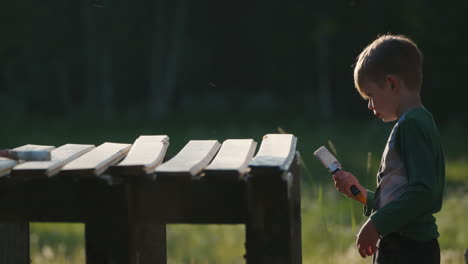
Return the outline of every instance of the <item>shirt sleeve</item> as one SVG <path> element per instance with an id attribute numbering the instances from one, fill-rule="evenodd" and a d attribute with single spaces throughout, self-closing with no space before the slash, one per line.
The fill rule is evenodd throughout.
<path id="1" fill-rule="evenodd" d="M 376 209 L 375 204 L 375 193 L 369 190 L 367 190 L 367 201 L 365 206 L 364 204 L 364 215 L 366 216 L 370 216 L 372 211 Z"/>
<path id="2" fill-rule="evenodd" d="M 422 125 L 418 124 L 416 120 L 412 119 L 408 119 L 401 123 L 397 135 L 398 142 L 396 147 L 405 166 L 408 179 L 408 187 L 399 197 L 384 206 L 371 215 L 371 219 L 380 235 L 385 235 L 398 230 L 415 218 L 431 210 L 434 197 L 434 190 L 437 179 L 435 164 L 435 156 L 431 146 L 432 144 L 429 136 L 425 134 Z"/>

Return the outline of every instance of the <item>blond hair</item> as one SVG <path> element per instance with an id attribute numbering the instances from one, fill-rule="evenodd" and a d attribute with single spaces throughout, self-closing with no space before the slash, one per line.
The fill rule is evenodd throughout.
<path id="1" fill-rule="evenodd" d="M 386 34 L 379 37 L 370 44 L 358 55 L 354 70 L 354 80 L 356 89 L 364 99 L 368 99 L 368 96 L 362 87 L 363 81 L 372 81 L 380 85 L 385 81 L 385 76 L 389 74 L 394 74 L 403 80 L 410 90 L 420 91 L 422 83 L 422 61 L 423 57 L 421 52 L 415 43 L 407 37 L 402 35 L 396 35 Z"/>

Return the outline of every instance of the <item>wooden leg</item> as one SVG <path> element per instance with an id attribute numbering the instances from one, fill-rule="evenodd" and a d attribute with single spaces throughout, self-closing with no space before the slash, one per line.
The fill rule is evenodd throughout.
<path id="1" fill-rule="evenodd" d="M 102 209 L 85 223 L 86 253 L 86 264 L 166 264 L 166 230 L 164 224 L 149 222 L 141 222 L 137 217 L 136 219 L 138 204 L 133 194 L 139 193 L 133 190 L 133 185 L 123 185 L 110 188 L 106 187 L 99 191 L 103 194 L 98 206 Z"/>
<path id="2" fill-rule="evenodd" d="M 166 254 L 166 226 L 163 224 L 140 224 L 136 226 L 133 239 L 134 243 L 133 249 L 134 247 L 135 264 L 166 264 L 167 257 Z"/>
<path id="3" fill-rule="evenodd" d="M 260 177 L 253 176 L 247 183 L 248 207 L 248 213 L 246 227 L 246 260 L 247 264 L 276 264 L 298 264 L 302 263 L 301 247 L 301 227 L 300 204 L 300 182 L 297 162 L 294 162 L 290 172 L 282 175 L 264 175 Z"/>
<path id="4" fill-rule="evenodd" d="M 0 223 L 0 263 L 7 263 L 30 264 L 29 232 L 29 222 L 24 222 L 22 223 Z"/>

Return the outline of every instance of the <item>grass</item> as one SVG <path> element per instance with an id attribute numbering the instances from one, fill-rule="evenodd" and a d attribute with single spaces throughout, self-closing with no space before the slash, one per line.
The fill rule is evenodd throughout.
<path id="1" fill-rule="evenodd" d="M 31 263 L 40 264 L 70 264 L 85 263 L 84 256 L 85 256 L 84 245 L 84 224 L 50 223 L 30 223 L 31 230 L 30 239 Z"/>
<path id="2" fill-rule="evenodd" d="M 279 121 L 273 120 L 261 122 L 257 120 L 222 122 L 218 120 L 163 120 L 157 123 L 129 121 L 97 122 L 75 120 L 75 124 L 65 120 L 48 121 L 38 120 L 23 122 L 5 121 L 5 127 L 9 126 L 14 133 L 0 131 L 0 135 L 9 145 L 4 147 L 13 147 L 29 143 L 61 145 L 67 143 L 88 143 L 99 144 L 106 141 L 131 143 L 138 135 L 151 134 L 168 134 L 171 138 L 171 145 L 167 154 L 174 155 L 190 139 L 217 139 L 221 141 L 228 138 L 253 138 L 260 143 L 262 135 L 269 133 L 286 132 L 295 134 L 298 138 L 298 148 L 303 159 L 302 182 L 302 225 L 303 263 L 341 263 L 345 259 L 347 263 L 371 263 L 369 258 L 363 261 L 358 254 L 354 245 L 355 236 L 364 220 L 361 206 L 335 191 L 329 175 L 319 162 L 313 157 L 313 151 L 322 145 L 333 146 L 344 167 L 358 176 L 362 184 L 370 189 L 376 188 L 375 173 L 378 167 L 382 151 L 391 126 L 375 121 L 364 122 L 356 124 L 343 122 L 335 124 L 306 123 L 301 117 Z M 468 153 L 462 145 L 467 129 L 453 125 L 441 128 L 446 155 L 447 190 L 442 211 L 436 215 L 441 236 L 439 240 L 442 248 L 442 263 L 463 263 L 463 250 L 468 247 L 468 229 L 465 222 L 468 209 Z M 244 226 L 188 225 L 169 225 L 168 230 L 168 255 L 169 263 L 243 263 L 244 245 Z M 84 263 L 84 249 L 83 224 L 54 224 L 32 223 L 31 228 L 31 248 L 33 264 L 75 264 Z M 180 123 L 184 123 L 184 128 L 180 128 Z"/>

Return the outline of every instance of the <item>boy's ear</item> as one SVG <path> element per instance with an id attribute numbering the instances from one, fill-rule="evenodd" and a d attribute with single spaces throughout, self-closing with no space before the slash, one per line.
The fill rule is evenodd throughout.
<path id="1" fill-rule="evenodd" d="M 387 85 L 389 85 L 392 90 L 392 91 L 397 92 L 400 90 L 400 78 L 397 76 L 393 74 L 387 74 L 386 77 L 386 81 Z"/>

